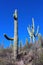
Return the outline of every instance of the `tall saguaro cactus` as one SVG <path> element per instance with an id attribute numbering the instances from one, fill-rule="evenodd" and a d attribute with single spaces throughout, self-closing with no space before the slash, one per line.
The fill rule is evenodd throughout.
<path id="1" fill-rule="evenodd" d="M 17 23 L 18 18 L 18 14 L 17 9 L 16 9 L 13 16 L 14 18 L 14 38 L 12 38 L 8 37 L 5 33 L 4 35 L 7 40 L 11 40 L 12 41 L 13 39 L 14 42 L 13 47 L 14 59 L 15 61 L 17 59 L 18 51 L 18 21 Z"/>
<path id="2" fill-rule="evenodd" d="M 18 21 L 17 23 L 18 18 L 18 14 L 17 10 L 15 10 L 14 15 L 14 48 L 13 46 L 14 54 L 14 59 L 16 59 L 18 54 Z"/>

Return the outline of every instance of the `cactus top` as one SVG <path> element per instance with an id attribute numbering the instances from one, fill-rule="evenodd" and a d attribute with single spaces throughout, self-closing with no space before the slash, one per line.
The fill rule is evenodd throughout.
<path id="1" fill-rule="evenodd" d="M 15 9 L 15 11 L 13 15 L 13 16 L 16 21 L 18 17 L 17 16 L 17 9 Z"/>

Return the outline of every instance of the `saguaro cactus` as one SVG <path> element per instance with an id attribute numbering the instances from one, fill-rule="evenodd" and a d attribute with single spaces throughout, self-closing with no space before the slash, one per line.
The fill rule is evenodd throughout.
<path id="1" fill-rule="evenodd" d="M 22 50 L 22 41 L 20 41 L 20 53 Z"/>
<path id="2" fill-rule="evenodd" d="M 14 15 L 14 48 L 13 46 L 14 54 L 14 59 L 16 59 L 18 54 L 18 24 L 17 19 L 18 21 L 18 17 L 17 13 L 18 15 L 17 10 L 15 10 L 13 17 Z"/>
<path id="3" fill-rule="evenodd" d="M 39 30 L 39 26 L 38 25 L 36 33 L 35 35 L 34 23 L 34 18 L 32 18 L 32 26 L 30 27 L 31 26 L 27 27 L 28 32 L 30 36 L 30 43 L 32 43 L 32 39 L 34 44 L 35 42 L 35 38 L 38 36 L 39 32 L 38 34 Z"/>
<path id="4" fill-rule="evenodd" d="M 12 38 L 8 37 L 5 33 L 4 35 L 7 40 L 9 40 L 13 41 L 14 39 L 13 50 L 14 56 L 14 60 L 18 59 L 17 58 L 18 52 L 18 24 L 17 19 L 18 21 L 18 17 L 17 13 L 18 14 L 16 9 L 13 16 L 14 18 L 14 38 Z"/>

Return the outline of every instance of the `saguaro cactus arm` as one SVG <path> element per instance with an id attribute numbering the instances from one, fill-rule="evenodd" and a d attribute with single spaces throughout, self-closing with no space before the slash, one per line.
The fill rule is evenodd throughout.
<path id="1" fill-rule="evenodd" d="M 38 34 L 39 30 L 39 26 L 38 25 L 36 35 L 34 36 L 38 36 L 39 32 Z"/>
<path id="2" fill-rule="evenodd" d="M 14 38 L 12 38 L 8 37 L 5 33 L 4 36 L 4 37 L 9 40 L 14 40 Z"/>
<path id="3" fill-rule="evenodd" d="M 27 27 L 27 30 L 30 36 L 31 36 L 31 32 L 29 27 Z"/>
<path id="4" fill-rule="evenodd" d="M 32 33 L 34 33 L 34 18 L 32 18 Z"/>

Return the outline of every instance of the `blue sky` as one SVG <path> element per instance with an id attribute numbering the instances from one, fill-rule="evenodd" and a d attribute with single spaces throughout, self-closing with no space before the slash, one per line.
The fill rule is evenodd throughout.
<path id="1" fill-rule="evenodd" d="M 23 46 L 26 40 L 27 37 L 29 41 L 29 36 L 27 31 L 27 27 L 30 23 L 31 26 L 32 22 L 32 17 L 33 17 L 35 21 L 35 25 L 36 29 L 38 24 L 40 27 L 40 31 L 39 31 L 43 37 L 43 0 L 0 0 L 0 43 L 4 43 L 4 47 L 6 47 L 10 45 L 10 41 L 6 40 L 3 35 L 5 32 L 9 37 L 13 37 L 14 33 L 14 23 L 13 14 L 15 9 L 18 9 L 18 31 L 19 41 L 22 40 L 23 44 Z"/>

